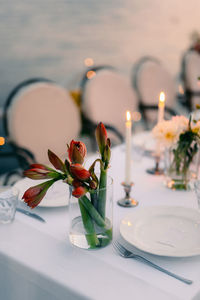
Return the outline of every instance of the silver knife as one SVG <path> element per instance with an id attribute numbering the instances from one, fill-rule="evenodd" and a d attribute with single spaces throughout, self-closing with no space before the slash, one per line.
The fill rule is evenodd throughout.
<path id="1" fill-rule="evenodd" d="M 37 219 L 37 220 L 45 223 L 46 221 L 40 216 L 34 213 L 28 211 L 24 209 L 20 208 L 17 207 L 16 210 L 17 211 L 22 213 L 33 218 Z"/>

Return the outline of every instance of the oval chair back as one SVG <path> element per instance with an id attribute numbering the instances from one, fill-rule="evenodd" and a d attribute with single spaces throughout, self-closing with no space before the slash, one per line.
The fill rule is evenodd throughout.
<path id="1" fill-rule="evenodd" d="M 111 67 L 98 67 L 96 68 L 91 68 L 89 71 L 90 73 L 87 71 L 82 82 L 82 103 L 81 103 L 84 120 L 87 120 L 89 129 L 96 126 L 100 121 L 104 123 L 110 132 L 111 139 L 115 143 L 123 141 L 125 132 L 125 121 L 126 111 L 129 110 L 132 112 L 136 110 L 137 106 L 137 98 L 131 86 L 131 84 L 127 78 L 119 73 Z M 87 74 L 91 75 L 88 79 Z"/>
<path id="2" fill-rule="evenodd" d="M 67 148 L 66 143 L 69 143 L 71 139 L 78 137 L 81 127 L 79 111 L 72 98 L 66 90 L 66 89 L 51 81 L 46 79 L 30 79 L 18 85 L 10 94 L 5 104 L 4 117 L 4 124 L 6 135 L 6 139 L 11 145 L 14 153 L 19 161 L 20 165 L 23 169 L 33 162 L 48 163 L 47 149 L 49 149 L 56 153 L 57 155 L 62 157 L 66 154 Z"/>
<path id="3" fill-rule="evenodd" d="M 176 97 L 176 89 L 174 81 L 172 77 L 162 64 L 156 59 L 151 57 L 144 57 L 135 64 L 133 69 L 132 78 L 133 85 L 138 95 L 139 102 L 139 106 L 147 127 L 148 127 L 157 122 L 157 113 L 159 98 L 160 93 L 163 91 L 166 96 L 166 101 L 165 105 L 166 107 L 165 111 L 171 115 L 176 114 L 174 110 L 175 103 Z"/>
<path id="4" fill-rule="evenodd" d="M 182 59 L 182 64 L 181 77 L 183 82 L 185 94 L 185 102 L 183 102 L 183 103 L 190 112 L 195 109 L 196 105 L 196 104 L 200 104 L 200 82 L 198 79 L 200 76 L 200 54 L 196 51 L 191 49 L 185 53 Z"/>

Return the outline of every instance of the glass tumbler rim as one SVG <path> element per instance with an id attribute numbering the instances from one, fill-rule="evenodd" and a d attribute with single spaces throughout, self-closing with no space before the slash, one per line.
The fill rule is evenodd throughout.
<path id="1" fill-rule="evenodd" d="M 12 223 L 15 217 L 16 209 L 18 204 L 19 198 L 19 191 L 16 187 L 12 186 L 0 186 L 0 224 L 7 224 Z"/>
<path id="2" fill-rule="evenodd" d="M 94 190 L 94 194 L 95 192 L 96 191 L 100 191 L 107 190 L 113 187 L 113 183 L 114 181 L 112 176 L 108 175 L 107 176 L 107 183 L 106 187 L 100 188 L 96 188 L 98 189 Z M 95 174 L 98 175 L 100 175 L 100 173 Z"/>
<path id="3" fill-rule="evenodd" d="M 195 189 L 200 189 L 200 179 L 198 179 L 194 181 L 194 185 Z"/>
<path id="4" fill-rule="evenodd" d="M 13 194 L 13 196 L 17 196 L 18 198 L 19 193 L 19 189 L 17 187 L 10 185 L 0 185 L 0 194 L 7 191 L 11 190 Z"/>

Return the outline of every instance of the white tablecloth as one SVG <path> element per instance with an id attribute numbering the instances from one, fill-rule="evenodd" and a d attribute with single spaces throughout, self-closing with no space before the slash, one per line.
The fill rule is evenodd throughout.
<path id="1" fill-rule="evenodd" d="M 193 280 L 193 284 L 189 286 L 158 271 L 134 259 L 125 259 L 116 254 L 111 245 L 103 249 L 94 251 L 82 250 L 72 246 L 68 239 L 68 208 L 38 208 L 34 211 L 46 219 L 45 224 L 21 214 L 17 213 L 15 220 L 12 224 L 0 226 L 0 300 L 9 300 L 27 299 L 31 300 L 76 299 L 152 299 L 200 299 L 200 256 L 185 258 L 172 258 L 155 256 L 145 253 L 146 257 L 158 264 L 176 273 Z M 124 178 L 124 148 L 120 146 L 112 150 L 111 166 L 109 173 L 114 179 L 114 237 L 118 238 L 120 220 L 132 210 L 137 210 L 144 206 L 161 205 L 170 205 L 197 208 L 197 202 L 194 192 L 168 190 L 163 184 L 163 177 L 149 175 L 144 171 L 153 165 L 153 160 L 146 158 L 137 161 L 133 155 L 132 168 L 132 178 L 135 184 L 131 194 L 139 201 L 139 206 L 134 208 L 122 208 L 117 205 L 117 200 L 125 195 L 121 183 Z M 87 160 L 86 166 L 89 166 L 94 157 Z M 130 249 L 134 248 L 123 241 Z"/>

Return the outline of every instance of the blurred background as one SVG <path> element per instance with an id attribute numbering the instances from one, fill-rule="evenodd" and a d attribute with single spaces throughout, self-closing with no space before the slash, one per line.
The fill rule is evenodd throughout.
<path id="1" fill-rule="evenodd" d="M 43 77 L 54 81 L 69 91 L 77 91 L 80 87 L 81 80 L 91 65 L 97 66 L 106 65 L 112 66 L 130 81 L 133 68 L 139 59 L 146 56 L 154 57 L 164 65 L 172 78 L 164 74 L 164 79 L 159 83 L 159 74 L 152 83 L 153 77 L 151 71 L 144 83 L 146 87 L 152 89 L 152 98 L 157 110 L 158 92 L 163 90 L 162 85 L 164 81 L 173 81 L 176 86 L 175 90 L 168 82 L 167 97 L 172 90 L 172 108 L 176 108 L 177 104 L 176 94 L 183 94 L 179 89 L 179 80 L 183 56 L 195 41 L 198 54 L 197 60 L 200 66 L 200 38 L 199 34 L 200 26 L 200 20 L 199 16 L 200 6 L 200 0 L 171 0 L 165 1 L 153 0 L 35 0 L 0 0 L 0 109 L 0 135 L 5 136 L 5 129 L 2 122 L 3 108 L 7 98 L 13 88 L 25 80 L 36 77 Z M 112 113 L 116 110 L 116 105 L 111 102 L 110 91 L 114 93 L 112 97 L 114 102 L 116 95 L 125 109 L 144 111 L 144 107 L 134 105 L 133 109 L 123 102 L 129 98 L 131 103 L 143 100 L 138 88 L 137 95 L 134 99 L 133 88 L 127 86 L 128 94 L 124 93 L 126 85 L 122 79 L 112 75 L 114 81 L 121 82 L 123 87 L 121 97 L 115 86 L 107 84 L 107 99 L 103 93 L 99 102 L 101 107 L 102 98 L 105 102 L 104 107 L 109 101 Z M 0 174 L 15 166 L 16 158 L 2 153 L 7 151 L 11 139 L 7 138 L 5 144 L 2 148 Z M 88 93 L 85 93 L 84 100 L 78 109 L 86 115 L 81 120 L 80 129 L 87 125 L 85 132 L 91 128 L 92 120 L 87 104 Z M 194 87 L 185 86 L 186 94 L 192 95 L 193 90 L 196 94 L 197 78 L 200 73 L 200 68 L 193 73 Z M 114 126 L 118 125 L 120 119 L 123 126 L 124 124 L 122 109 L 117 105 L 121 115 L 115 118 L 116 124 L 110 124 Z M 100 90 L 106 94 L 105 87 L 107 80 L 104 81 Z M 21 126 L 25 127 L 24 118 L 21 118 Z M 16 149 L 11 144 L 11 149 L 16 155 Z M 108 123 L 114 120 L 113 115 L 108 119 Z M 99 122 L 96 114 L 93 121 Z M 150 90 L 146 91 L 150 101 Z M 90 119 L 90 123 L 86 124 L 86 119 Z M 16 145 L 18 141 L 13 139 Z M 200 98 L 200 91 L 197 92 Z"/>
<path id="2" fill-rule="evenodd" d="M 122 72 L 128 75 L 135 61 L 144 55 L 153 55 L 163 62 L 174 77 L 179 73 L 181 55 L 190 46 L 190 37 L 193 31 L 198 31 L 200 27 L 200 20 L 199 16 L 200 6 L 199 0 L 170 0 L 166 1 L 152 0 L 38 0 L 31 1 L 26 0 L 0 0 L 0 18 L 1 22 L 0 31 L 0 68 L 1 72 L 0 81 L 0 106 L 2 105 L 11 89 L 20 82 L 31 77 L 40 76 L 52 79 L 71 89 L 75 88 L 85 68 L 84 63 L 85 58 L 92 57 L 96 65 L 107 64 L 115 66 Z"/>

